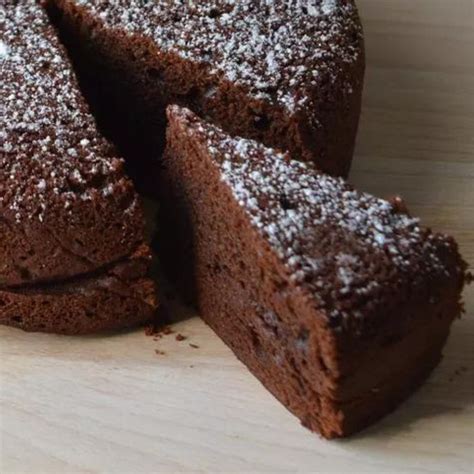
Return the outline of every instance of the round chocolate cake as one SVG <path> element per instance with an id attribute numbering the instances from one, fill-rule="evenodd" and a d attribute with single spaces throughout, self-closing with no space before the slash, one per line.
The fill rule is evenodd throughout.
<path id="1" fill-rule="evenodd" d="M 344 179 L 349 171 L 358 123 L 364 70 L 362 27 L 353 0 L 272 1 L 98 0 L 3 0 L 0 12 L 0 278 L 0 322 L 27 330 L 79 334 L 129 327 L 151 318 L 157 306 L 156 289 L 149 275 L 151 252 L 144 236 L 144 218 L 137 188 L 160 199 L 157 251 L 167 274 L 207 322 L 270 391 L 309 428 L 328 438 L 350 435 L 392 410 L 425 379 L 438 362 L 452 322 L 462 312 L 461 292 L 468 275 L 454 239 L 422 227 L 399 199 L 391 203 L 353 189 Z"/>

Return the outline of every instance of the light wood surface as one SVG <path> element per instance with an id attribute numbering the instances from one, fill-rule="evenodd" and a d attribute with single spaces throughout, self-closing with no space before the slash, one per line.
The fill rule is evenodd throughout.
<path id="1" fill-rule="evenodd" d="M 467 315 L 454 326 L 442 364 L 418 393 L 385 420 L 350 440 L 327 442 L 306 431 L 243 367 L 223 344 L 196 316 L 177 323 L 174 328 L 189 339 L 179 343 L 172 334 L 156 342 L 141 330 L 107 337 L 72 338 L 27 334 L 8 328 L 0 328 L 0 471 L 5 473 L 100 472 L 268 471 L 359 472 L 474 472 L 474 285 L 465 292 Z M 364 105 L 356 157 L 351 180 L 361 188 L 386 197 L 400 192 L 407 200 L 413 213 L 421 216 L 428 225 L 453 234 L 459 241 L 465 258 L 474 266 L 474 6 L 471 0 L 359 0 L 365 28 L 368 65 Z"/>

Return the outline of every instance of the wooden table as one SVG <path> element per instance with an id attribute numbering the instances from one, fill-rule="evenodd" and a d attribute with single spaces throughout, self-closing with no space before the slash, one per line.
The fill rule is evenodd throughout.
<path id="1" fill-rule="evenodd" d="M 176 324 L 174 329 L 188 338 L 179 343 L 172 334 L 158 341 L 144 335 L 143 329 L 110 337 L 71 338 L 27 334 L 8 328 L 0 328 L 1 472 L 55 472 L 250 471 L 391 472 L 474 472 L 474 285 L 465 292 L 467 315 L 454 326 L 442 363 L 422 389 L 393 414 L 380 423 L 350 440 L 327 442 L 308 432 L 272 397 L 219 340 L 196 316 Z M 472 0 L 360 0 L 360 10 L 365 24 L 368 61 L 365 97 L 356 159 L 351 179 L 357 186 L 382 196 L 401 193 L 428 225 L 455 234 L 466 258 L 474 266 L 474 9 Z"/>

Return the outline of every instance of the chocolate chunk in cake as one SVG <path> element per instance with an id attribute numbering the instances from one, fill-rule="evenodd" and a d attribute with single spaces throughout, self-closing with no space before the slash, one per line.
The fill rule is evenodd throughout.
<path id="1" fill-rule="evenodd" d="M 432 232 L 393 204 L 353 189 L 341 179 L 321 174 L 312 164 L 305 164 L 248 139 L 230 137 L 218 128 L 199 119 L 188 110 L 173 106 L 168 109 L 167 148 L 164 157 L 165 188 L 160 227 L 162 257 L 168 271 L 197 305 L 203 318 L 274 395 L 308 427 L 328 438 L 347 435 L 362 428 L 391 410 L 421 382 L 438 362 L 452 321 L 461 312 L 460 296 L 465 276 L 465 265 L 452 238 Z"/>
<path id="2" fill-rule="evenodd" d="M 352 0 L 318 0 L 314 2 L 261 2 L 252 0 L 228 1 L 171 2 L 167 1 L 49 0 L 55 16 L 75 58 L 99 115 L 114 138 L 136 160 L 130 166 L 140 168 L 140 160 L 145 155 L 145 168 L 137 171 L 139 175 L 150 175 L 149 156 L 158 157 L 163 145 L 166 104 L 174 103 L 184 105 L 229 132 L 257 140 L 274 147 L 289 150 L 295 158 L 314 162 L 323 170 L 331 174 L 346 176 L 349 170 L 359 116 L 364 67 L 362 32 L 356 8 Z"/>

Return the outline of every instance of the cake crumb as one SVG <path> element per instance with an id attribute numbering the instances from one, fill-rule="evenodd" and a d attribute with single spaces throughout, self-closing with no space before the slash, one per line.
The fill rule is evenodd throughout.
<path id="1" fill-rule="evenodd" d="M 155 338 L 158 334 L 159 328 L 156 324 L 152 323 L 146 326 L 145 325 L 144 331 L 146 336 L 152 336 Z"/>
<path id="2" fill-rule="evenodd" d="M 169 326 L 164 326 L 162 329 L 162 334 L 165 335 L 169 335 L 174 333 L 175 331 Z"/>
<path id="3" fill-rule="evenodd" d="M 163 335 L 168 335 L 174 333 L 174 331 L 171 327 L 166 325 L 164 326 L 159 324 L 153 323 L 152 323 L 145 327 L 145 335 L 149 336 L 153 336 L 154 340 L 162 339 Z"/>
<path id="4" fill-rule="evenodd" d="M 175 338 L 178 341 L 183 341 L 187 339 L 187 337 L 179 333 L 178 333 Z"/>

